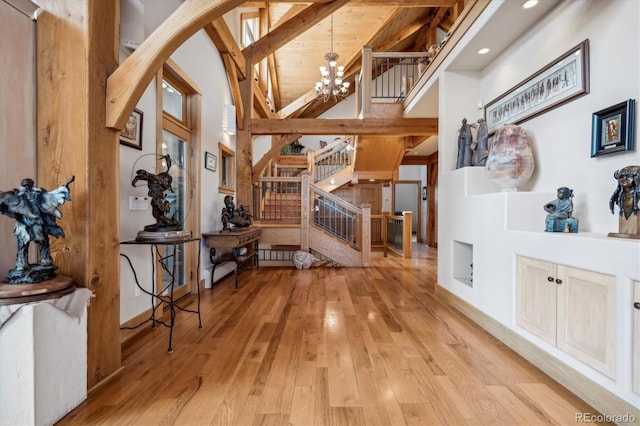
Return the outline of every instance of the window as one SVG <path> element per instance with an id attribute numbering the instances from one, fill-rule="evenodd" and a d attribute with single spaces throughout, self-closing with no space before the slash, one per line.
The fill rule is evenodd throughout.
<path id="1" fill-rule="evenodd" d="M 162 99 L 163 111 L 173 117 L 180 122 L 184 122 L 186 107 L 186 99 L 183 93 L 174 86 L 178 86 L 166 80 L 162 80 Z"/>
<path id="2" fill-rule="evenodd" d="M 219 168 L 219 193 L 232 194 L 235 192 L 235 152 L 225 145 L 219 142 L 219 157 L 220 161 Z"/>
<path id="3" fill-rule="evenodd" d="M 241 15 L 242 46 L 244 48 L 253 44 L 260 36 L 260 22 L 259 13 L 246 13 Z"/>

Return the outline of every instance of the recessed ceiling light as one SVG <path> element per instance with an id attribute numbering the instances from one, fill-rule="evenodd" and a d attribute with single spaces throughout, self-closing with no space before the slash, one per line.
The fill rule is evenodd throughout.
<path id="1" fill-rule="evenodd" d="M 491 50 L 488 48 L 480 48 L 482 49 L 478 50 L 478 54 L 483 55 L 489 52 Z"/>
<path id="2" fill-rule="evenodd" d="M 370 182 L 375 182 L 375 179 L 369 179 Z"/>
<path id="3" fill-rule="evenodd" d="M 535 7 L 538 3 L 538 0 L 527 0 L 522 4 L 522 8 L 527 9 Z"/>

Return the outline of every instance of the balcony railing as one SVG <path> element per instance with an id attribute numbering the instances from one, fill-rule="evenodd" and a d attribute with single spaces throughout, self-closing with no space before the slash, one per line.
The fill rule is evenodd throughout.
<path id="1" fill-rule="evenodd" d="M 372 103 L 401 103 L 407 96 L 423 71 L 427 58 L 427 52 L 372 52 L 371 46 L 364 46 L 362 50 L 362 68 L 360 74 L 356 77 L 357 105 L 357 112 L 360 117 L 370 117 Z"/>

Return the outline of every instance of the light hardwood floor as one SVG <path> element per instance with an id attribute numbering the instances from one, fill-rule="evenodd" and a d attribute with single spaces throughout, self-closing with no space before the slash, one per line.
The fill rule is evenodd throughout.
<path id="1" fill-rule="evenodd" d="M 202 292 L 203 330 L 197 330 L 197 316 L 180 312 L 174 332 L 174 352 L 166 353 L 168 330 L 163 327 L 148 332 L 124 348 L 123 355 L 124 368 L 114 379 L 92 392 L 86 401 L 60 421 L 59 425 L 91 424 L 136 425 L 178 424 L 183 425 L 219 424 L 224 425 L 365 425 L 490 424 L 503 425 L 576 424 L 576 413 L 597 413 L 586 404 L 463 316 L 438 301 L 435 295 L 436 263 L 435 250 L 427 249 L 422 259 L 373 258 L 373 268 L 320 268 L 308 270 L 269 268 L 241 272 L 239 292 L 233 292 L 233 276 Z"/>

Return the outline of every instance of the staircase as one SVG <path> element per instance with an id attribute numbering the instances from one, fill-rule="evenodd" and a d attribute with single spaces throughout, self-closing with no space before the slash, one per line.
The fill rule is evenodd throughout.
<path id="1" fill-rule="evenodd" d="M 278 164 L 268 168 L 272 175 L 260 178 L 254 187 L 254 225 L 262 228 L 261 248 L 266 254 L 285 246 L 288 251 L 297 248 L 313 252 L 324 259 L 328 265 L 339 264 L 345 266 L 368 266 L 370 262 L 370 209 L 360 209 L 332 195 L 330 191 L 352 180 L 353 174 L 353 156 L 354 150 L 350 138 L 335 141 L 322 149 L 307 156 L 286 156 L 281 158 Z M 307 158 L 305 164 L 300 160 Z"/>

